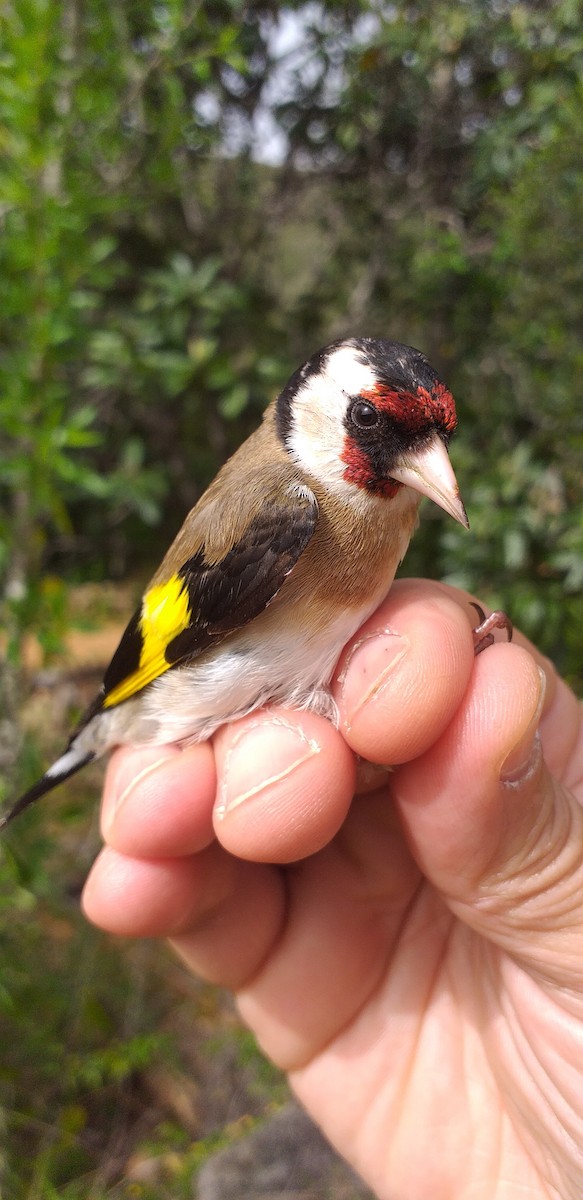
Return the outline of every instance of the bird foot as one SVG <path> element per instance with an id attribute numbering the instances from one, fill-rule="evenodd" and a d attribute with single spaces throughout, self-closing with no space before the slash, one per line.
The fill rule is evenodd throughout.
<path id="1" fill-rule="evenodd" d="M 489 646 L 493 644 L 495 640 L 493 630 L 502 629 L 507 632 L 508 641 L 512 641 L 513 628 L 511 620 L 503 611 L 497 610 L 493 612 L 487 617 L 481 606 L 474 602 L 470 602 L 477 612 L 480 624 L 473 629 L 474 647 L 474 654 L 477 655 Z"/>

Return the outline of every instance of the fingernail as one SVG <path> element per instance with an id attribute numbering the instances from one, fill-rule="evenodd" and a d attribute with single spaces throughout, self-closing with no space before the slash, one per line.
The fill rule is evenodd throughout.
<path id="1" fill-rule="evenodd" d="M 142 785 L 144 780 L 160 768 L 168 765 L 168 752 L 163 756 L 157 757 L 149 764 L 136 774 L 132 775 L 128 783 L 109 799 L 102 813 L 102 827 L 104 836 L 108 836 L 122 808 L 132 796 L 136 788 Z"/>
<path id="2" fill-rule="evenodd" d="M 540 679 L 540 690 L 535 709 L 524 731 L 503 762 L 500 773 L 501 782 L 507 786 L 517 786 L 523 783 L 535 769 L 541 757 L 541 747 L 538 727 L 543 708 L 546 688 L 546 677 L 541 669 L 537 667 Z"/>
<path id="3" fill-rule="evenodd" d="M 307 737 L 300 728 L 280 718 L 274 718 L 268 721 L 264 719 L 247 724 L 232 742 L 224 762 L 214 812 L 219 821 L 245 802 L 259 797 L 274 785 L 290 776 L 321 750 L 319 743 Z M 274 753 L 273 729 L 277 729 L 277 771 L 269 771 L 269 765 Z M 259 783 L 256 778 L 261 771 L 263 776 Z"/>
<path id="4" fill-rule="evenodd" d="M 346 660 L 338 680 L 340 684 L 345 715 L 345 727 L 349 729 L 355 717 L 363 707 L 378 697 L 389 683 L 393 673 L 406 654 L 410 644 L 408 639 L 387 628 L 367 635 L 355 643 Z"/>

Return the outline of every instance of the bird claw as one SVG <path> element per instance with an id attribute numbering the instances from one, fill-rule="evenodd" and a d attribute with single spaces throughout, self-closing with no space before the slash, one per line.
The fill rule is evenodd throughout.
<path id="1" fill-rule="evenodd" d="M 477 655 L 494 643 L 495 639 L 493 633 L 494 629 L 502 629 L 506 631 L 509 643 L 512 639 L 513 627 L 510 618 L 501 610 L 494 611 L 487 617 L 480 605 L 475 602 L 470 602 L 477 612 L 480 624 L 472 630 L 474 641 L 474 654 Z"/>

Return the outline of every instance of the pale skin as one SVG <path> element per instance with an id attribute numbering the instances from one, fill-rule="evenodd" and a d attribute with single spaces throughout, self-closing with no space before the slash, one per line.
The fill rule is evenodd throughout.
<path id="1" fill-rule="evenodd" d="M 253 715 L 218 733 L 211 746 L 117 751 L 108 770 L 102 818 L 105 844 L 84 890 L 88 918 L 116 935 L 169 937 L 190 969 L 235 991 L 240 1010 L 267 1055 L 286 1070 L 302 1103 L 383 1200 L 580 1200 L 583 1190 L 583 729 L 579 705 L 551 666 L 519 633 L 474 658 L 471 631 L 476 616 L 465 594 L 430 582 L 399 582 L 344 655 L 334 690 L 341 716 L 340 730 L 313 714 L 275 710 Z M 361 769 L 357 796 L 354 752 L 374 763 L 397 764 L 390 777 Z"/>

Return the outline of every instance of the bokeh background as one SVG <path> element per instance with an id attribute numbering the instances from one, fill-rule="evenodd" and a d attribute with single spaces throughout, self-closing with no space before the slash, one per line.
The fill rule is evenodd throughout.
<path id="1" fill-rule="evenodd" d="M 242 3 L 231 0 L 4 0 L 0 25 L 0 799 L 31 781 L 91 693 L 140 590 L 188 509 L 300 360 L 332 338 L 352 334 L 390 336 L 420 347 L 448 381 L 457 400 L 460 428 L 451 452 L 473 528 L 468 535 L 429 506 L 403 570 L 460 583 L 507 610 L 577 687 L 583 674 L 582 370 L 583 366 L 583 20 L 579 0 L 364 0 L 352 3 Z M 118 945 L 88 929 L 77 913 L 78 890 L 96 848 L 98 774 L 71 785 L 16 825 L 0 850 L 0 1192 L 9 1199 L 191 1196 L 193 1173 L 213 1147 L 234 1138 L 281 1100 L 283 1084 L 263 1064 L 220 993 L 198 986 L 157 947 Z"/>

